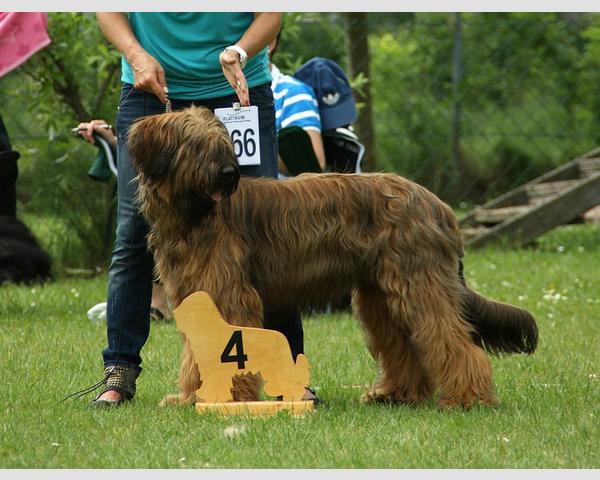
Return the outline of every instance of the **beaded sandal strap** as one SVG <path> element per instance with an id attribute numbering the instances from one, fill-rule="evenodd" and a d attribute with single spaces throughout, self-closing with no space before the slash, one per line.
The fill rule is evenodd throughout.
<path id="1" fill-rule="evenodd" d="M 122 394 L 124 400 L 128 400 L 132 399 L 136 391 L 136 380 L 141 370 L 132 367 L 117 365 L 105 366 L 104 373 L 106 380 L 106 387 L 98 396 L 102 395 L 105 391 L 114 390 Z"/>

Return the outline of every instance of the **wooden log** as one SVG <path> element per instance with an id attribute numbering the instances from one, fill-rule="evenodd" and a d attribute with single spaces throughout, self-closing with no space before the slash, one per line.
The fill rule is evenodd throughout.
<path id="1" fill-rule="evenodd" d="M 475 237 L 481 235 L 485 234 L 489 229 L 489 228 L 481 226 L 479 227 L 465 227 L 461 229 L 461 233 L 464 241 L 465 240 L 470 239 Z"/>
<path id="2" fill-rule="evenodd" d="M 582 170 L 580 166 L 583 160 L 584 170 L 590 165 L 595 165 L 595 161 L 600 155 L 600 148 L 597 148 L 566 163 L 529 182 L 514 189 L 488 202 L 476 209 L 468 213 L 465 217 L 460 220 L 461 227 L 477 224 L 475 216 L 478 209 L 492 209 L 527 204 L 529 200 L 525 189 L 529 186 L 541 183 L 568 180 L 578 179 L 582 177 Z M 586 163 L 589 159 L 591 162 Z"/>
<path id="3" fill-rule="evenodd" d="M 522 245 L 528 243 L 538 236 L 559 225 L 567 223 L 596 205 L 600 204 L 600 172 L 593 176 L 580 182 L 558 195 L 553 196 L 547 201 L 528 211 L 492 228 L 485 234 L 466 241 L 465 245 L 475 248 L 479 248 L 487 244 L 505 239 L 510 245 Z"/>
<path id="4" fill-rule="evenodd" d="M 581 177 L 587 177 L 591 176 L 600 171 L 600 158 L 590 158 L 586 159 L 582 159 L 579 163 L 580 173 Z"/>
<path id="5" fill-rule="evenodd" d="M 475 212 L 475 221 L 481 224 L 498 224 L 513 216 L 522 214 L 532 208 L 528 205 L 519 205 L 521 206 L 516 206 L 492 209 L 480 209 Z"/>
<path id="6" fill-rule="evenodd" d="M 566 180 L 550 182 L 545 182 L 526 186 L 526 190 L 530 201 L 535 201 L 542 197 L 547 197 L 556 194 L 573 186 L 581 180 L 579 179 L 572 180 Z"/>

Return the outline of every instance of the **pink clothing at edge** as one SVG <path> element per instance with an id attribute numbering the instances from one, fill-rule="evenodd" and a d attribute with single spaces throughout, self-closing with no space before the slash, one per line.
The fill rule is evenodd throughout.
<path id="1" fill-rule="evenodd" d="M 44 12 L 0 12 L 0 77 L 19 66 L 35 53 L 46 46 L 51 42 L 47 32 L 48 18 L 48 14 Z"/>

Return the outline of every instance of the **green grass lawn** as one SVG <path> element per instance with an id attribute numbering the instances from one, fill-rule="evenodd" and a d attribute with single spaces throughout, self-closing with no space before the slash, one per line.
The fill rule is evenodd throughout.
<path id="1" fill-rule="evenodd" d="M 433 403 L 418 408 L 362 405 L 360 395 L 375 378 L 375 366 L 365 348 L 359 326 L 349 314 L 315 316 L 305 320 L 306 353 L 312 365 L 312 384 L 327 404 L 308 417 L 294 419 L 285 414 L 270 418 L 199 416 L 193 408 L 158 408 L 158 403 L 165 394 L 175 392 L 181 346 L 175 324 L 154 324 L 143 354 L 144 361 L 135 401 L 119 409 L 107 410 L 89 408 L 90 397 L 62 402 L 64 396 L 99 381 L 102 369 L 100 353 L 105 341 L 104 325 L 91 323 L 86 316 L 87 309 L 105 297 L 106 276 L 89 279 L 62 278 L 43 287 L 0 286 L 0 360 L 5 379 L 2 388 L 0 468 L 600 468 L 600 296 L 598 292 L 600 265 L 600 227 L 568 226 L 543 237 L 536 248 L 516 250 L 494 249 L 467 252 L 465 271 L 470 285 L 487 296 L 524 306 L 536 316 L 540 331 L 540 345 L 535 355 L 492 358 L 497 391 L 502 403 L 497 409 L 477 408 L 470 411 L 438 411 Z"/>

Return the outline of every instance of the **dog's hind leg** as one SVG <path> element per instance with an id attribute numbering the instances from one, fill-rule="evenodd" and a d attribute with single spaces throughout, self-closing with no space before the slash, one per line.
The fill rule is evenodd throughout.
<path id="1" fill-rule="evenodd" d="M 413 404 L 418 404 L 430 398 L 434 391 L 434 387 L 425 370 L 421 364 L 405 334 L 398 326 L 398 322 L 393 320 L 388 309 L 385 295 L 379 290 L 375 288 L 361 288 L 356 291 L 353 298 L 353 306 L 357 317 L 361 320 L 366 332 L 367 345 L 374 359 L 378 362 L 379 376 L 377 381 L 370 391 L 363 396 L 364 402 L 387 402 Z"/>
<path id="2" fill-rule="evenodd" d="M 452 265 L 447 268 L 441 266 L 434 270 L 423 270 L 412 273 L 402 281 L 401 295 L 394 299 L 390 297 L 390 308 L 397 311 L 411 332 L 410 341 L 420 360 L 435 382 L 441 389 L 440 407 L 450 407 L 459 406 L 469 408 L 478 402 L 494 406 L 497 402 L 493 386 L 491 365 L 483 349 L 474 343 L 471 336 L 472 328 L 462 317 L 460 300 L 461 286 Z"/>

